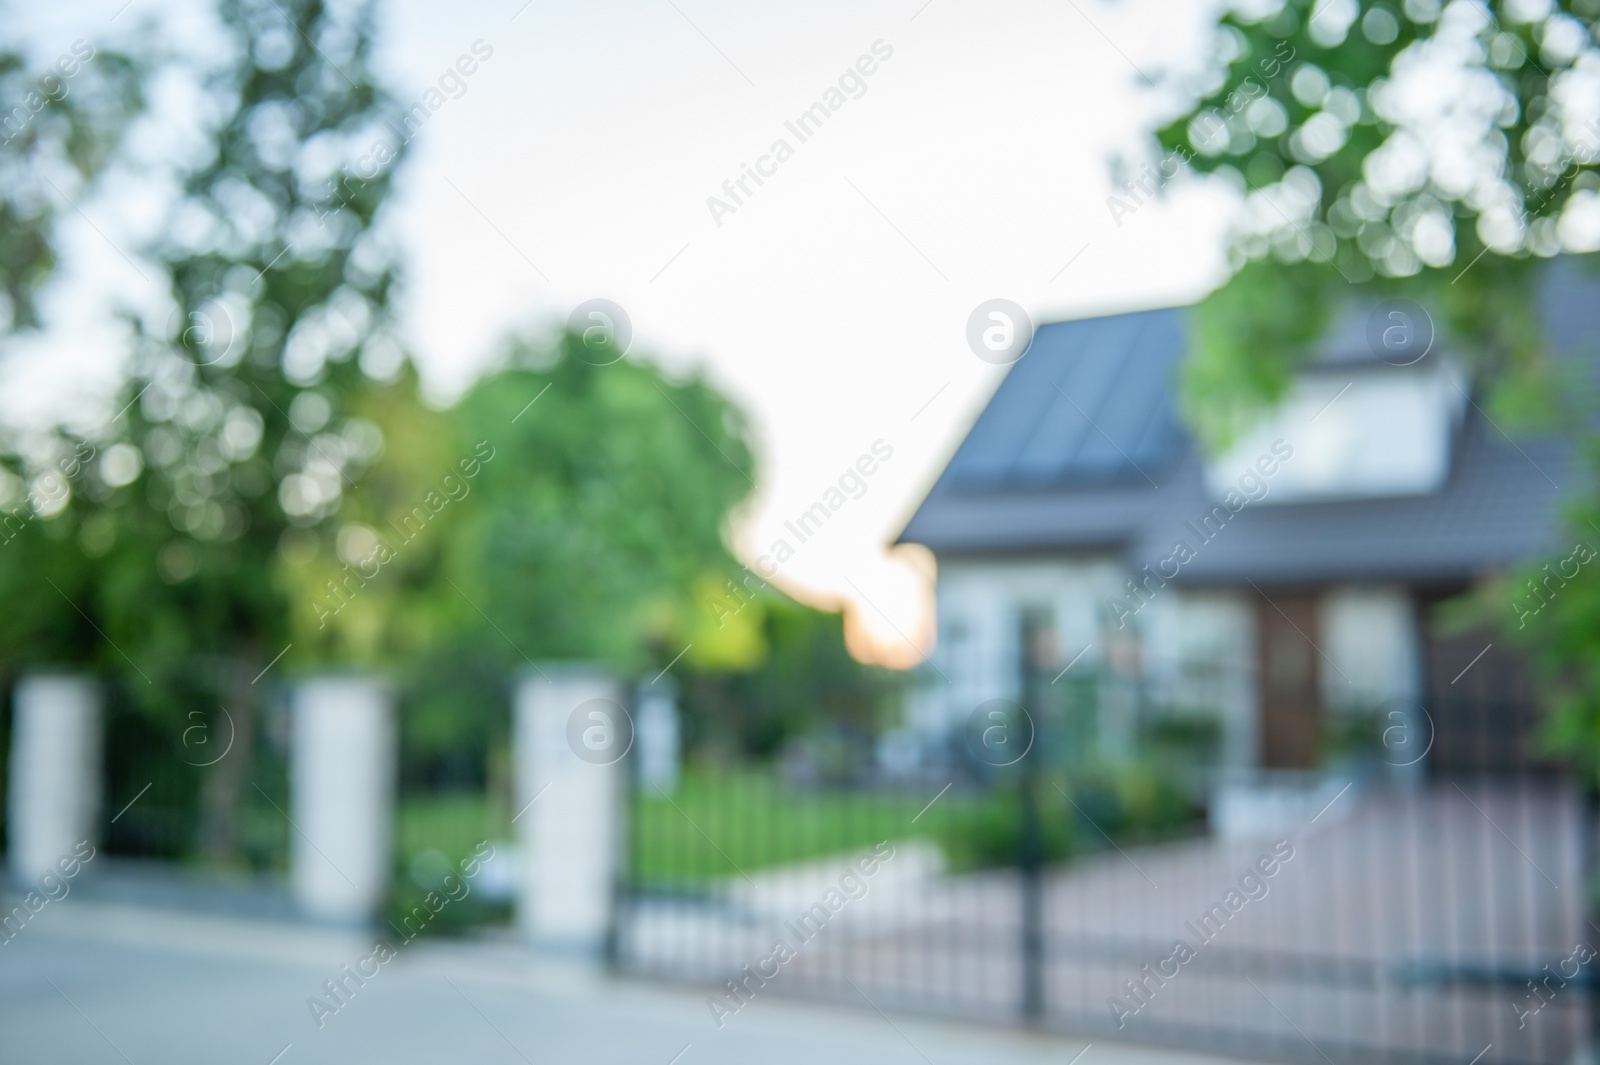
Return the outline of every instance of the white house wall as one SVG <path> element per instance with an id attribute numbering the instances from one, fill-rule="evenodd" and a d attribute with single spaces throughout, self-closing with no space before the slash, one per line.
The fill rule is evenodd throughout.
<path id="1" fill-rule="evenodd" d="M 959 723 L 982 702 L 996 698 L 1017 698 L 1020 686 L 1019 616 L 1026 607 L 1050 608 L 1057 640 L 1056 654 L 1063 665 L 1089 646 L 1078 666 L 1093 668 L 1102 660 L 1101 622 L 1105 602 L 1116 595 L 1125 577 L 1119 563 L 1108 555 L 1055 560 L 961 560 L 941 562 L 937 585 L 938 641 L 933 660 L 938 669 L 913 706 L 913 726 L 924 732 L 935 732 Z"/>
<path id="2" fill-rule="evenodd" d="M 1318 622 L 1321 648 L 1329 668 L 1321 669 L 1322 703 L 1327 708 L 1376 709 L 1393 700 L 1419 700 L 1422 676 L 1421 641 L 1413 599 L 1405 589 L 1392 586 L 1346 586 L 1333 589 L 1319 602 Z"/>
<path id="3" fill-rule="evenodd" d="M 1259 699 L 1256 664 L 1256 606 L 1250 593 L 1224 589 L 1160 588 L 1121 632 L 1116 629 L 1105 604 L 1123 594 L 1128 574 L 1114 555 L 1082 555 L 1049 560 L 961 560 L 941 562 L 937 586 L 938 642 L 925 682 L 911 700 L 909 725 L 928 741 L 948 734 L 985 700 L 1020 696 L 1019 618 L 1026 608 L 1049 608 L 1057 641 L 1056 658 L 1063 666 L 1084 651 L 1075 668 L 1142 675 L 1154 704 L 1220 716 L 1223 766 L 1239 769 L 1256 765 L 1259 757 Z M 1418 700 L 1421 689 L 1421 645 L 1413 599 L 1401 586 L 1338 586 L 1321 595 L 1317 610 L 1323 705 L 1328 708 L 1377 709 L 1395 700 Z M 1099 730 L 1108 754 L 1130 746 L 1134 705 L 1122 705 L 1109 689 Z"/>
<path id="4" fill-rule="evenodd" d="M 1255 765 L 1258 749 L 1258 701 L 1255 664 L 1255 616 L 1249 597 L 1236 591 L 1175 589 L 1170 586 L 1160 592 L 1139 614 L 1145 651 L 1145 674 L 1154 696 L 1164 704 L 1183 710 L 1218 714 L 1223 727 L 1221 758 L 1224 766 L 1234 768 Z"/>

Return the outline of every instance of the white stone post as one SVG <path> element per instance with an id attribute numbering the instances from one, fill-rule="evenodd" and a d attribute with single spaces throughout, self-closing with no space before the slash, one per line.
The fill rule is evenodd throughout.
<path id="1" fill-rule="evenodd" d="M 676 688 L 669 677 L 663 677 L 652 683 L 641 684 L 637 691 L 635 707 L 637 740 L 636 760 L 638 783 L 648 792 L 658 789 L 663 793 L 670 794 L 676 790 L 679 781 L 681 756 L 680 724 L 676 701 Z"/>
<path id="2" fill-rule="evenodd" d="M 632 746 L 633 730 L 623 686 L 599 666 L 548 663 L 521 676 L 515 693 L 514 746 L 517 809 L 513 820 L 521 855 L 517 900 L 518 924 L 537 945 L 599 957 L 611 933 L 624 832 L 624 757 Z"/>
<path id="3" fill-rule="evenodd" d="M 9 756 L 7 816 L 8 862 L 11 875 L 19 884 L 35 882 L 83 842 L 97 843 L 101 793 L 101 751 L 100 690 L 89 677 L 63 674 L 39 674 L 20 678 L 14 693 L 12 733 Z"/>
<path id="4" fill-rule="evenodd" d="M 367 675 L 317 677 L 300 682 L 294 692 L 290 759 L 291 877 L 296 900 L 306 915 L 333 923 L 361 923 L 375 918 L 390 886 L 396 762 L 396 739 L 392 693 L 385 683 Z"/>

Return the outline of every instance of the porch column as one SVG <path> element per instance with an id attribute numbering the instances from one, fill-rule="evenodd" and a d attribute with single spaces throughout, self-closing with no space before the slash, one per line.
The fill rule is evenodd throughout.
<path id="1" fill-rule="evenodd" d="M 291 866 L 294 895 L 301 909 L 310 917 L 338 923 L 363 923 L 376 917 L 390 887 L 396 762 L 396 740 L 392 694 L 387 685 L 372 676 L 325 676 L 301 681 L 294 692 L 290 765 Z"/>
<path id="2" fill-rule="evenodd" d="M 65 674 L 35 674 L 19 679 L 14 694 L 12 731 L 9 756 L 7 810 L 8 866 L 16 883 L 34 883 L 83 842 L 99 843 L 98 824 L 101 799 L 101 704 L 99 686 L 89 677 Z"/>
<path id="3" fill-rule="evenodd" d="M 545 664 L 520 676 L 514 705 L 514 747 L 517 809 L 512 820 L 522 857 L 518 881 L 517 920 L 525 935 L 536 944 L 597 958 L 606 950 L 612 930 L 623 835 L 625 781 L 622 760 L 632 746 L 633 728 L 623 686 L 600 666 L 572 664 Z"/>

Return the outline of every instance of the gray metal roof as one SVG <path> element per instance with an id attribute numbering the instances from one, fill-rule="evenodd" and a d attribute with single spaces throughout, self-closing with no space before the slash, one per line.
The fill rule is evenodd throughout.
<path id="1" fill-rule="evenodd" d="M 945 471 L 941 484 L 979 491 L 1148 484 L 1141 469 L 1152 476 L 1173 466 L 1189 445 L 1173 409 L 1172 375 L 1184 344 L 1183 311 L 1159 310 L 1046 325 L 1039 329 L 1027 354 L 1014 366 Z"/>
<path id="2" fill-rule="evenodd" d="M 1196 583 L 1315 582 L 1338 580 L 1403 580 L 1415 583 L 1460 580 L 1502 568 L 1550 544 L 1562 498 L 1573 490 L 1567 447 L 1555 441 L 1521 441 L 1521 454 L 1477 411 L 1471 411 L 1458 431 L 1448 480 L 1440 491 L 1422 496 L 1245 506 L 1205 544 L 1184 522 L 1197 523 L 1215 504 L 1202 485 L 1197 458 L 1160 493 L 1164 500 L 1126 546 L 1135 567 L 1170 556 L 1176 539 L 1187 540 L 1196 556 L 1180 568 L 1179 581 Z"/>
<path id="3" fill-rule="evenodd" d="M 1083 549 L 1121 550 L 1133 568 L 1167 557 L 1180 538 L 1197 550 L 1176 579 L 1203 583 L 1284 583 L 1358 579 L 1457 580 L 1504 567 L 1554 543 L 1561 502 L 1578 489 L 1579 470 L 1566 444 L 1550 439 L 1507 439 L 1475 405 L 1468 407 L 1455 437 L 1449 476 L 1443 488 L 1429 495 L 1247 506 L 1204 546 L 1186 521 L 1196 521 L 1216 503 L 1203 483 L 1201 456 L 1175 412 L 1176 371 L 1186 343 L 1186 310 L 1166 309 L 1044 325 L 1025 356 L 1012 368 L 899 539 L 924 544 L 940 555 L 1038 554 Z M 1548 337 L 1559 351 L 1600 339 L 1600 287 L 1573 269 L 1554 270 L 1541 299 Z"/>

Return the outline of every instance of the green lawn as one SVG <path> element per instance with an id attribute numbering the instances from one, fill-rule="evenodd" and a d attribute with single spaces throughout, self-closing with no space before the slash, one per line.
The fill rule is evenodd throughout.
<path id="1" fill-rule="evenodd" d="M 400 797 L 396 813 L 396 867 L 389 903 L 389 921 L 396 927 L 423 905 L 428 889 L 437 889 L 446 875 L 459 869 L 462 862 L 473 855 L 480 842 L 507 839 L 509 832 L 505 814 L 482 793 L 450 792 Z M 511 905 L 502 901 L 488 901 L 481 892 L 469 891 L 463 898 L 453 899 L 427 923 L 428 934 L 458 934 L 475 926 L 504 923 L 510 919 Z"/>
<path id="2" fill-rule="evenodd" d="M 936 835 L 952 813 L 971 805 L 971 799 L 951 791 L 920 817 L 916 816 L 935 794 L 846 791 L 801 791 L 787 788 L 767 773 L 748 772 L 723 774 L 689 773 L 669 799 L 652 790 L 633 796 L 632 874 L 637 882 L 663 884 L 719 878 L 872 845 L 880 840 Z"/>
<path id="3" fill-rule="evenodd" d="M 630 861 L 634 878 L 647 883 L 702 881 L 859 848 L 884 840 L 937 834 L 953 812 L 971 807 L 972 799 L 951 791 L 913 823 L 914 819 L 935 793 L 871 793 L 859 791 L 798 791 L 786 788 L 768 772 L 686 773 L 679 788 L 667 799 L 652 791 L 634 793 L 629 803 L 632 822 Z M 470 854 L 481 839 L 508 838 L 512 829 L 481 793 L 446 793 L 402 797 L 398 803 L 396 830 L 397 856 L 402 865 L 424 850 L 438 850 L 453 862 Z"/>
<path id="4" fill-rule="evenodd" d="M 1007 782 L 982 792 L 953 787 L 928 806 L 939 790 L 800 789 L 788 787 L 770 769 L 686 772 L 678 789 L 666 797 L 651 789 L 630 794 L 629 875 L 634 885 L 692 891 L 710 881 L 871 846 L 880 841 L 925 838 L 937 841 L 955 870 L 1015 864 L 1020 848 L 1020 811 L 1016 789 Z M 1128 843 L 1170 838 L 1194 832 L 1194 812 L 1184 795 L 1153 770 L 1124 770 L 1115 773 L 1082 771 L 1071 780 L 1073 801 L 1068 803 L 1061 776 L 1044 776 L 1037 786 L 1041 857 L 1049 863 L 1106 846 L 1104 833 Z M 468 856 L 482 839 L 506 839 L 512 834 L 504 811 L 492 809 L 483 794 L 458 793 L 402 798 L 398 809 L 397 856 L 402 877 L 412 857 L 426 850 L 438 850 L 452 862 Z"/>
<path id="5" fill-rule="evenodd" d="M 507 838 L 510 833 L 502 812 L 492 809 L 485 794 L 472 792 L 449 792 L 400 797 L 396 813 L 396 837 L 397 853 L 403 862 L 423 850 L 438 850 L 451 862 L 458 862 L 471 855 L 479 843 L 486 840 Z"/>

